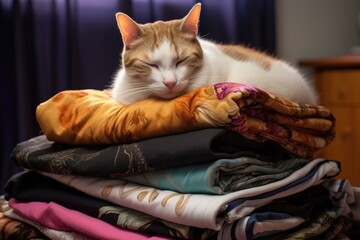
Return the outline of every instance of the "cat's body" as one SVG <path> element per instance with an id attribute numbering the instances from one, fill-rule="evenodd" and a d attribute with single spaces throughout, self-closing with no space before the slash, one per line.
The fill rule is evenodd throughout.
<path id="1" fill-rule="evenodd" d="M 158 97 L 166 99 L 170 99 L 206 85 L 210 85 L 220 82 L 235 82 L 254 86 L 285 98 L 301 103 L 316 104 L 317 100 L 315 92 L 297 70 L 286 63 L 251 49 L 233 45 L 220 45 L 197 37 L 197 25 L 201 6 L 197 4 L 184 19 L 165 22 L 159 22 L 143 25 L 138 25 L 125 14 L 117 15 L 118 24 L 121 31 L 125 47 L 123 53 L 123 66 L 116 74 L 113 84 L 112 93 L 114 100 L 124 104 L 130 104 L 149 97 Z"/>

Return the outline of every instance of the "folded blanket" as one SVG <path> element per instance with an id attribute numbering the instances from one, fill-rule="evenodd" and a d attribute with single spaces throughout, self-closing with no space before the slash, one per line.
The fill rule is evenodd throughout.
<path id="1" fill-rule="evenodd" d="M 210 236 L 215 234 L 214 230 L 206 229 L 202 229 L 178 224 L 160 219 L 138 211 L 127 208 L 90 196 L 57 181 L 33 171 L 23 172 L 13 176 L 6 185 L 5 190 L 6 199 L 15 199 L 24 202 L 54 202 L 66 208 L 78 211 L 94 218 L 97 218 L 112 225 L 125 229 L 164 236 L 172 237 L 176 236 L 180 238 L 197 240 L 200 239 L 209 239 Z"/>
<path id="2" fill-rule="evenodd" d="M 319 215 L 331 208 L 332 204 L 332 200 L 329 196 L 329 191 L 321 185 L 316 185 L 305 190 L 287 197 L 275 200 L 268 204 L 256 209 L 251 214 L 240 219 L 231 224 L 225 223 L 218 235 L 218 239 L 236 240 L 257 239 L 284 239 L 280 236 L 285 236 L 300 229 L 305 225 L 309 223 Z M 338 216 L 335 211 L 333 215 Z"/>
<path id="3" fill-rule="evenodd" d="M 90 237 L 86 237 L 75 232 L 69 231 L 62 231 L 50 228 L 43 225 L 37 222 L 28 219 L 15 213 L 13 208 L 10 207 L 8 201 L 2 200 L 4 201 L 0 201 L 0 209 L 5 217 L 2 219 L 21 223 L 16 229 L 20 233 L 14 232 L 14 235 L 9 238 L 9 240 L 25 240 L 23 239 L 32 240 L 43 240 L 41 239 L 48 240 L 52 239 L 71 240 L 96 240 Z M 26 228 L 21 225 L 27 225 L 35 230 L 40 232 L 43 237 L 37 236 L 39 237 L 33 236 L 26 237 Z M 1 240 L 5 240 L 8 238 L 0 238 Z M 20 232 L 24 231 L 25 233 Z"/>
<path id="4" fill-rule="evenodd" d="M 249 214 L 256 208 L 265 205 L 273 200 L 294 194 L 321 183 L 325 179 L 329 177 L 333 177 L 339 173 L 339 167 L 337 162 L 320 159 L 315 159 L 302 168 L 296 171 L 288 177 L 279 181 L 262 186 L 235 192 L 224 195 L 186 194 L 181 194 L 173 191 L 161 190 L 144 186 L 121 180 L 116 180 L 86 177 L 42 173 L 45 175 L 94 197 L 102 199 L 119 205 L 137 210 L 162 219 L 177 223 L 200 228 L 209 228 L 219 231 L 224 221 L 231 223 Z"/>
<path id="5" fill-rule="evenodd" d="M 36 172 L 31 171 L 29 172 L 24 172 L 13 177 L 6 186 L 6 194 L 7 198 L 12 198 L 22 202 L 54 202 L 66 208 L 76 210 L 92 217 L 100 219 L 113 225 L 128 229 L 168 236 L 176 236 L 187 239 L 208 239 L 210 234 L 214 235 L 218 233 L 207 229 L 201 229 L 169 222 L 148 215 L 144 213 L 119 206 L 87 195 L 75 189 L 60 183 L 50 178 L 41 175 Z M 268 204 L 256 209 L 249 215 L 231 224 L 227 224 L 221 228 L 219 239 L 231 239 L 232 232 L 239 236 L 238 239 L 254 239 L 256 235 L 264 237 L 267 233 L 271 235 L 288 234 L 291 229 L 313 218 L 321 212 L 329 209 L 332 205 L 329 195 L 329 191 L 323 185 L 316 185 L 305 190 L 287 197 L 274 200 Z M 347 192 L 351 192 L 349 188 Z"/>
<path id="6" fill-rule="evenodd" d="M 122 178 L 123 179 L 143 185 L 154 187 L 159 189 L 170 190 L 182 193 L 195 193 L 218 194 L 225 194 L 236 191 L 260 186 L 278 181 L 288 176 L 295 171 L 306 165 L 311 160 L 298 158 L 294 158 L 282 160 L 276 162 L 262 161 L 255 158 L 244 157 L 232 159 L 220 159 L 212 163 L 207 163 L 187 166 L 140 174 Z"/>
<path id="7" fill-rule="evenodd" d="M 260 142 L 273 141 L 277 142 L 287 150 L 295 155 L 306 158 L 313 157 L 316 151 L 325 147 L 334 139 L 335 131 L 335 120 L 329 110 L 323 107 L 296 103 L 273 95 L 257 88 L 235 83 L 220 83 L 213 86 L 206 86 L 172 100 L 147 99 L 128 106 L 124 106 L 112 100 L 106 91 L 91 90 L 63 91 L 38 106 L 36 113 L 38 121 L 48 140 L 72 144 L 98 144 L 127 143 L 158 136 L 167 135 L 199 129 L 217 127 L 226 127 L 250 139 Z"/>
<path id="8" fill-rule="evenodd" d="M 14 240 L 19 239 L 28 240 L 32 239 L 43 240 L 47 240 L 48 238 L 35 228 L 32 226 L 24 222 L 14 219 L 11 218 L 5 215 L 5 212 L 9 211 L 9 207 L 3 196 L 0 196 L 0 239 L 3 240 Z"/>
<path id="9" fill-rule="evenodd" d="M 328 236 L 334 236 L 346 231 L 352 222 L 351 215 L 354 211 L 348 208 L 358 201 L 354 199 L 353 189 L 347 180 L 330 179 L 320 185 L 316 185 L 305 190 L 283 198 L 276 199 L 271 202 L 256 209 L 248 215 L 232 223 L 225 223 L 219 231 L 217 239 L 292 239 L 306 239 L 310 237 L 318 239 L 334 239 Z M 168 222 L 137 211 L 122 207 L 90 196 L 36 172 L 31 171 L 18 174 L 12 178 L 6 186 L 6 197 L 20 200 L 23 204 L 28 201 L 26 210 L 31 209 L 30 205 L 34 202 L 56 203 L 66 208 L 76 210 L 92 217 L 100 219 L 115 226 L 138 231 L 171 236 L 176 236 L 188 239 L 207 239 L 210 233 L 214 237 L 218 233 L 208 229 L 200 229 Z M 42 215 L 42 218 L 49 218 L 51 215 Z M 323 237 L 317 237 L 320 233 Z M 37 206 L 35 211 L 40 210 Z M 293 229 L 300 224 L 302 225 Z"/>
<path id="10" fill-rule="evenodd" d="M 179 134 L 164 136 L 145 140 L 130 144 L 105 145 L 103 146 L 95 145 L 77 146 L 48 141 L 45 136 L 42 135 L 20 143 L 15 147 L 11 155 L 11 158 L 17 166 L 28 169 L 60 174 L 68 174 L 115 178 L 123 176 L 129 176 L 151 171 L 201 163 L 212 162 L 220 158 L 234 158 L 244 156 L 253 157 L 265 161 L 274 161 L 288 159 L 288 153 L 277 144 L 260 143 L 243 138 L 242 136 L 231 131 L 219 128 L 211 128 Z"/>
<path id="11" fill-rule="evenodd" d="M 78 211 L 65 208 L 53 202 L 48 203 L 40 202 L 35 202 L 25 203 L 19 202 L 14 199 L 10 199 L 9 204 L 15 211 L 17 213 L 25 218 L 35 222 L 37 222 L 50 228 L 63 231 L 71 231 L 79 233 L 85 236 L 89 236 L 96 239 L 109 240 L 130 240 L 128 239 L 137 240 L 171 240 L 171 238 L 146 235 L 141 233 L 124 229 L 118 228 L 96 218 L 91 217 Z"/>
<path id="12" fill-rule="evenodd" d="M 331 211 L 325 211 L 317 216 L 317 217 L 308 223 L 304 224 L 303 228 L 299 229 L 297 232 L 291 233 L 281 238 L 281 239 L 286 240 L 290 240 L 323 239 L 352 239 L 342 234 L 347 233 L 347 230 L 352 226 L 351 222 L 350 217 L 346 216 L 337 216 L 335 212 Z M 267 238 L 259 240 L 269 240 Z M 273 240 L 279 239 L 278 237 Z"/>

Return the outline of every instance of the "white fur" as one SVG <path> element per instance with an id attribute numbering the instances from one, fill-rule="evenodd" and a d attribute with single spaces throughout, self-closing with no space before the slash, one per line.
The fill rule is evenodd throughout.
<path id="1" fill-rule="evenodd" d="M 204 86 L 214 84 L 218 82 L 235 82 L 254 86 L 295 102 L 317 104 L 317 98 L 315 92 L 297 70 L 286 63 L 282 61 L 274 60 L 271 64 L 270 69 L 264 69 L 254 61 L 239 61 L 227 55 L 215 44 L 209 41 L 199 39 L 203 52 L 203 67 L 198 73 L 193 80 L 185 79 L 186 66 L 181 65 L 176 68 L 174 58 L 170 53 L 171 44 L 165 39 L 159 47 L 148 55 L 151 62 L 157 64 L 158 68 L 152 68 L 151 79 L 153 81 L 147 82 L 130 79 L 125 70 L 121 68 L 116 75 L 113 84 L 113 99 L 124 104 L 130 104 L 140 100 L 151 96 L 155 96 L 167 99 L 173 98 L 182 94 Z M 176 81 L 176 85 L 170 89 L 163 83 L 169 81 Z"/>
<path id="2" fill-rule="evenodd" d="M 199 40 L 204 53 L 204 68 L 201 69 L 198 78 L 204 80 L 205 82 L 199 81 L 195 81 L 191 87 L 191 91 L 206 84 L 214 84 L 218 82 L 235 82 L 254 86 L 290 100 L 300 103 L 306 103 L 317 104 L 317 97 L 315 92 L 299 72 L 288 64 L 282 61 L 276 60 L 273 61 L 269 70 L 263 68 L 255 62 L 251 61 L 239 61 L 227 55 L 218 48 L 217 45 L 209 41 L 203 40 Z"/>

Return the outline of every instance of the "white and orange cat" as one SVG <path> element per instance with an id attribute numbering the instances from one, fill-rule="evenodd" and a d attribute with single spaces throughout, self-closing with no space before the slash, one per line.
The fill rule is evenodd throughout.
<path id="1" fill-rule="evenodd" d="M 201 5 L 197 3 L 183 19 L 168 21 L 159 21 L 142 25 L 137 23 L 124 13 L 116 13 L 117 23 L 121 33 L 124 46 L 122 54 L 122 68 L 116 73 L 112 88 L 113 99 L 123 104 L 130 104 L 149 97 L 157 97 L 165 99 L 171 99 L 203 86 L 214 84 L 218 82 L 235 82 L 254 86 L 290 100 L 300 103 L 317 104 L 317 98 L 315 92 L 297 70 L 286 63 L 257 51 L 245 47 L 234 45 L 221 45 L 197 37 Z"/>

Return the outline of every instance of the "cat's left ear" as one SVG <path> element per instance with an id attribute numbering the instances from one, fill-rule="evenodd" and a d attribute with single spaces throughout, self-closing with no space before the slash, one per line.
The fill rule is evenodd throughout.
<path id="1" fill-rule="evenodd" d="M 198 25 L 200 16 L 201 8 L 201 3 L 197 3 L 197 4 L 193 6 L 193 7 L 189 12 L 183 19 L 180 27 L 183 32 L 186 33 L 192 34 L 195 38 L 198 32 Z"/>
<path id="2" fill-rule="evenodd" d="M 116 16 L 117 23 L 122 36 L 123 41 L 124 45 L 128 46 L 136 40 L 140 38 L 142 30 L 141 29 L 137 23 L 131 18 L 127 15 L 123 13 L 117 13 Z"/>

